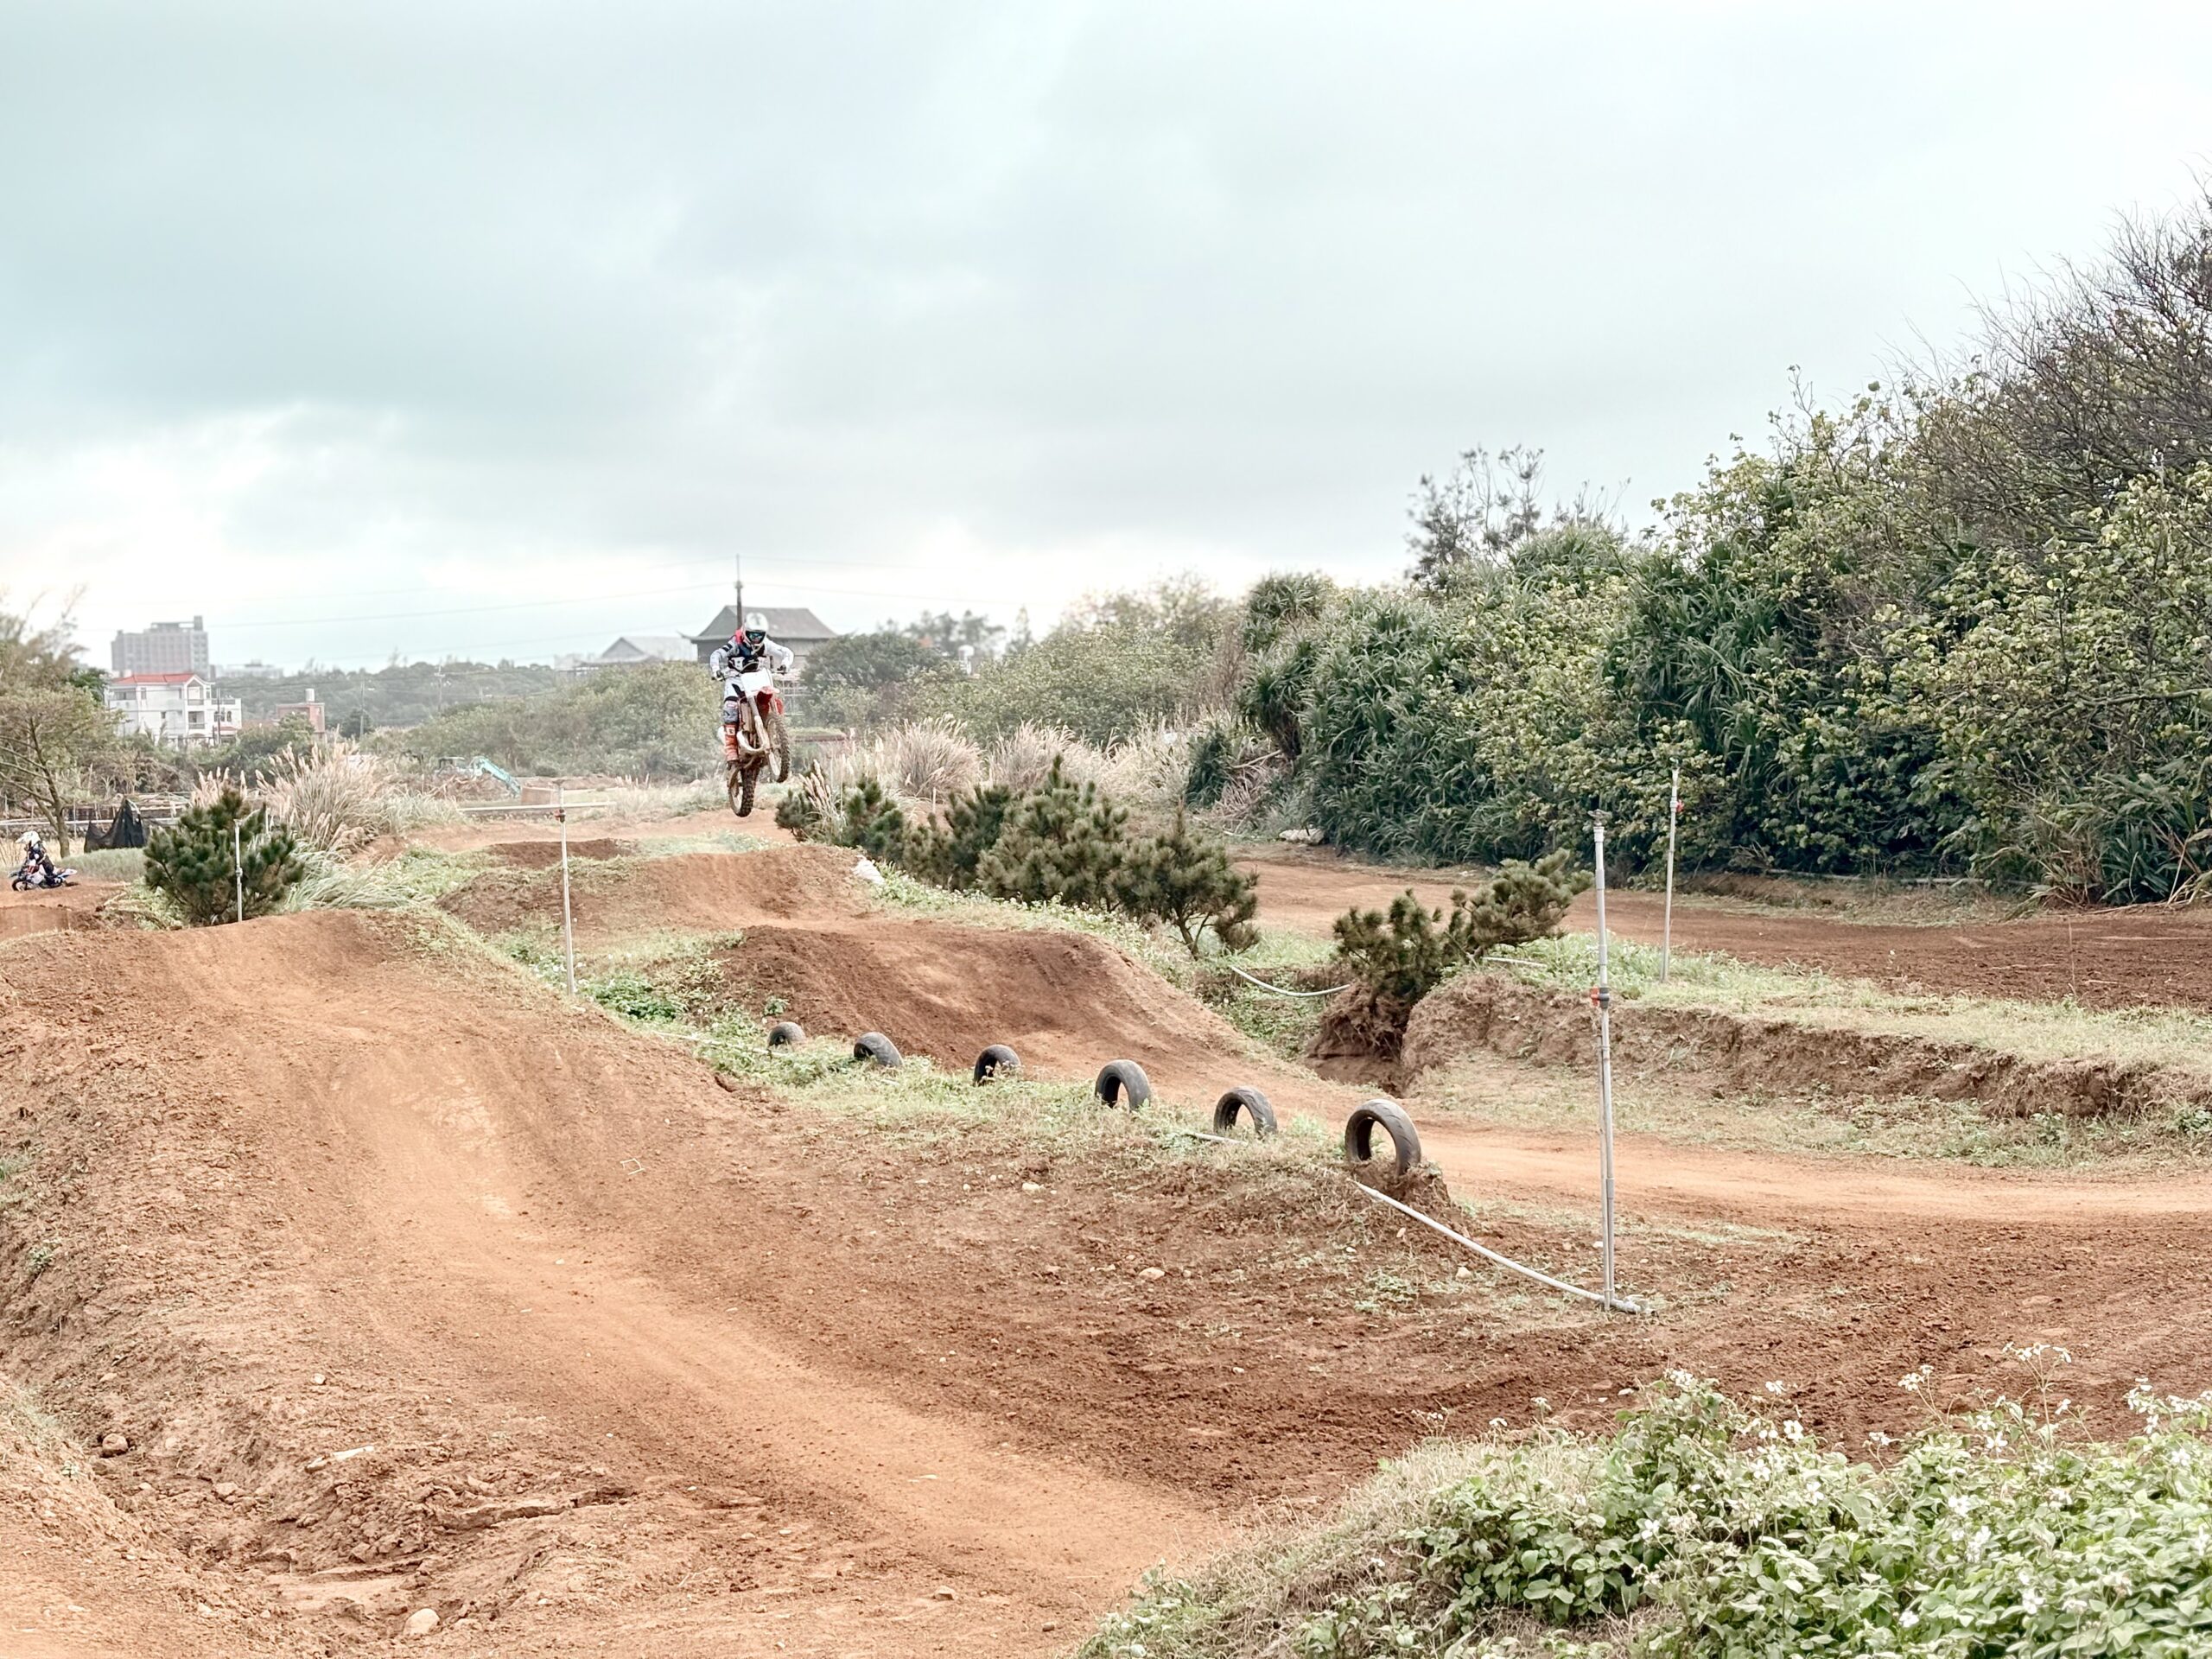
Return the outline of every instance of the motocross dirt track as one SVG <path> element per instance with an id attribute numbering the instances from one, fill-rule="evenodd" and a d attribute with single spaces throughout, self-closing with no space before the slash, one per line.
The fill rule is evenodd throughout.
<path id="1" fill-rule="evenodd" d="M 2212 1312 L 2202 1249 L 2212 1182 L 1999 1176 L 1951 1168 L 1808 1163 L 1624 1141 L 1624 1270 L 1675 1306 L 1649 1321 L 1543 1308 L 1392 1322 L 1306 1283 L 1188 1185 L 1100 1191 L 1072 1171 L 1025 1166 L 1033 1198 L 963 1153 L 839 1144 L 799 1113 L 715 1086 L 705 1068 L 405 918 L 328 912 L 177 935 L 79 931 L 0 948 L 0 1084 L 43 1187 L 0 1263 L 10 1370 L 36 1383 L 88 1444 L 120 1427 L 134 1449 L 96 1465 L 115 1509 L 95 1527 L 0 1513 L 0 1655 L 174 1656 L 340 1650 L 385 1642 L 409 1606 L 442 1610 L 429 1650 L 505 1654 L 1039 1653 L 1064 1647 L 1151 1561 L 1210 1548 L 1260 1501 L 1325 1497 L 1408 1440 L 1550 1399 L 1567 1423 L 1602 1422 L 1620 1389 L 1682 1363 L 1743 1389 L 1786 1378 L 1815 1426 L 1848 1436 L 1911 1418 L 1893 1378 L 1927 1360 L 1944 1395 L 2018 1383 L 1999 1358 L 2004 1342 L 2048 1337 L 2082 1357 L 2072 1392 L 2104 1414 L 2137 1374 L 2190 1391 L 2212 1381 Z M 876 915 L 842 852 L 797 848 L 610 865 L 586 895 L 594 938 L 639 927 L 743 928 L 760 950 L 738 978 L 823 999 L 817 1020 L 866 1022 L 963 1069 L 980 1036 L 1016 1039 L 1034 1071 L 1085 1077 L 1100 1051 L 1136 1047 L 1165 1093 L 1202 1106 L 1226 1083 L 1257 1080 L 1282 1104 L 1332 1116 L 1357 1095 L 1253 1055 L 1225 1023 L 1095 938 Z M 1427 1146 L 1461 1195 L 1573 1217 L 1592 1208 L 1593 1149 L 1577 1137 L 1428 1123 Z M 1573 1234 L 1503 1208 L 1484 1212 L 1489 1242 L 1582 1277 Z M 491 927 L 543 920 L 543 877 L 509 870 L 451 907 Z M 1439 1245 L 1397 1270 L 1416 1283 L 1453 1270 Z M 1128 1268 L 1150 1259 L 1196 1269 L 1147 1286 Z M 1352 1194 L 1331 1225 L 1349 1237 L 1370 1208 Z M 50 1268 L 27 1271 L 29 1237 L 57 1246 Z M 146 1565 L 173 1545 L 193 1572 Z"/>
<path id="2" fill-rule="evenodd" d="M 2116 910 L 2051 911 L 2011 921 L 1970 924 L 1878 924 L 1678 898 L 1673 930 L 1676 948 L 1720 953 L 1758 963 L 1868 979 L 1893 988 L 2037 1001 L 2069 999 L 2097 1007 L 2172 1007 L 2212 1011 L 2212 912 L 2151 906 Z M 1480 874 L 1391 869 L 1345 860 L 1325 851 L 1268 848 L 1241 854 L 1239 862 L 1258 876 L 1262 923 L 1325 935 L 1335 918 L 1351 907 L 1382 909 L 1410 887 L 1427 905 L 1447 906 L 1455 886 L 1465 886 Z M 1630 938 L 1656 945 L 1662 937 L 1662 897 L 1645 891 L 1615 889 L 1608 897 L 1608 925 Z M 1594 928 L 1594 899 L 1585 893 L 1570 914 L 1567 926 L 1585 931 Z"/>

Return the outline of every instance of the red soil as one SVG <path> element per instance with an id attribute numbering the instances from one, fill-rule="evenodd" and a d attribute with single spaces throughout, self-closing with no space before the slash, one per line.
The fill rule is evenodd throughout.
<path id="1" fill-rule="evenodd" d="M 61 1553 L 41 1515 L 0 1507 L 0 1615 L 19 1614 L 34 1654 L 321 1652 L 385 1644 L 409 1607 L 437 1607 L 447 1650 L 513 1656 L 1057 1650 L 1147 1561 L 1210 1548 L 1262 1502 L 1320 1499 L 1424 1434 L 1528 1414 L 1539 1394 L 1573 1426 L 1605 1421 L 1622 1389 L 1681 1364 L 1744 1390 L 1782 1378 L 1808 1423 L 1846 1439 L 1915 1421 L 1893 1379 L 1928 1361 L 1941 1399 L 2021 1382 L 1999 1357 L 2008 1340 L 2063 1341 L 2081 1360 L 2067 1387 L 2108 1432 L 2134 1376 L 2190 1392 L 2212 1381 L 2204 1177 L 2129 1181 L 1812 1162 L 1624 1141 L 1619 1152 L 1625 1281 L 1669 1303 L 1649 1319 L 1497 1297 L 1490 1268 L 1455 1281 L 1456 1255 L 1346 1187 L 1269 1179 L 1266 1160 L 1232 1151 L 1164 1166 L 1138 1136 L 1081 1160 L 988 1126 L 916 1147 L 714 1084 L 704 1067 L 398 917 L 322 912 L 187 933 L 60 932 L 0 948 L 0 1090 L 17 1202 L 0 1207 L 0 1316 L 9 1369 L 66 1417 L 103 1510 Z M 1335 1116 L 1355 1095 L 1256 1056 L 1211 1014 L 1099 941 L 877 916 L 843 853 L 807 849 L 609 868 L 587 892 L 592 928 L 743 928 L 728 968 L 747 989 L 812 999 L 817 1022 L 873 1026 L 963 1069 L 982 1039 L 1013 1039 L 1038 1073 L 1077 1076 L 1138 1043 L 1171 1113 L 1255 1080 L 1283 1105 Z M 1426 1144 L 1494 1246 L 1587 1281 L 1595 1151 L 1583 1137 L 1430 1123 Z M 542 918 L 544 876 L 507 871 L 454 904 L 492 925 Z M 1402 1313 L 1368 1294 L 1386 1281 L 1415 1287 Z M 118 1459 L 90 1452 L 111 1428 L 133 1442 Z M 86 1585 L 110 1599 L 74 1625 Z"/>
<path id="2" fill-rule="evenodd" d="M 99 906 L 122 889 L 113 882 L 74 883 L 64 888 L 20 893 L 0 888 L 0 940 L 95 925 Z"/>

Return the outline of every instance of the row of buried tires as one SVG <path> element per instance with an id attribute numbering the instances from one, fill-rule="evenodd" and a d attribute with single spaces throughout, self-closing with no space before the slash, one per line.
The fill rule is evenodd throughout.
<path id="1" fill-rule="evenodd" d="M 1376 1098 L 1354 1109 L 1346 1122 L 1344 1142 L 1346 1161 L 1357 1168 L 1373 1163 L 1378 1129 L 1389 1140 L 1395 1176 L 1405 1177 L 1421 1162 L 1418 1134 L 1405 1110 L 1394 1101 Z M 1241 1120 L 1248 1122 L 1255 1139 L 1266 1139 L 1277 1133 L 1277 1119 L 1266 1095 L 1255 1088 L 1238 1085 L 1221 1096 L 1212 1110 L 1212 1135 L 1219 1140 L 1232 1137 Z M 1132 1059 L 1115 1059 L 1103 1067 L 1094 1082 L 1092 1094 L 1109 1108 L 1124 1107 L 1133 1112 L 1150 1101 L 1153 1089 L 1142 1067 Z M 1002 1043 L 984 1047 L 973 1065 L 973 1082 L 978 1085 L 1019 1076 L 1022 1064 L 1014 1050 Z M 880 1032 L 867 1032 L 855 1040 L 851 1057 L 886 1070 L 903 1065 L 903 1055 L 893 1041 Z M 786 1020 L 775 1025 L 767 1035 L 770 1050 L 797 1046 L 807 1039 L 802 1027 Z"/>

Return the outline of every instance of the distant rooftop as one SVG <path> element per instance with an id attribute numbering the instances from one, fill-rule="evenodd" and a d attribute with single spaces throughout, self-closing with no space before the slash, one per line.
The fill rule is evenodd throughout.
<path id="1" fill-rule="evenodd" d="M 819 643 L 840 637 L 836 631 L 821 621 L 810 608 L 748 605 L 747 611 L 763 616 L 771 638 L 783 643 Z M 702 644 L 727 639 L 739 625 L 737 614 L 733 607 L 724 606 L 702 632 L 691 637 L 693 644 Z"/>
<path id="2" fill-rule="evenodd" d="M 693 640 L 680 634 L 630 634 L 619 637 L 607 649 L 584 660 L 592 665 L 610 665 L 658 660 L 689 663 L 693 654 Z"/>

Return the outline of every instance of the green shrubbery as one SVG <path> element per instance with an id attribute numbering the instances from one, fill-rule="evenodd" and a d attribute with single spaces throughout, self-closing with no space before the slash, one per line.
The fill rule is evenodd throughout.
<path id="1" fill-rule="evenodd" d="M 189 925 L 206 925 L 238 919 L 241 905 L 246 919 L 266 915 L 277 909 L 306 871 L 292 836 L 283 829 L 271 826 L 265 809 L 251 807 L 237 789 L 226 787 L 216 800 L 187 809 L 171 827 L 152 830 L 144 850 L 143 878 L 148 887 L 168 897 Z"/>
<path id="2" fill-rule="evenodd" d="M 1193 830 L 1180 810 L 1167 830 L 1156 836 L 1130 835 L 1128 812 L 1104 797 L 1092 783 L 1074 783 L 1057 758 L 1036 788 L 1019 792 L 998 785 L 981 785 L 951 798 L 941 817 L 913 823 L 899 803 L 872 776 L 850 785 L 827 807 L 808 789 L 793 790 L 779 810 L 779 822 L 801 834 L 817 835 L 865 852 L 880 865 L 902 868 L 938 886 L 1031 904 L 1058 903 L 1172 926 L 1194 957 L 1209 932 L 1228 950 L 1247 949 L 1255 939 L 1255 882 L 1233 867 L 1219 838 Z"/>
<path id="3" fill-rule="evenodd" d="M 1575 895 L 1591 884 L 1590 872 L 1572 868 L 1570 854 L 1560 849 L 1531 863 L 1509 860 L 1496 878 L 1472 892 L 1455 891 L 1450 915 L 1425 907 L 1410 890 L 1395 900 L 1389 912 L 1352 911 L 1338 918 L 1333 928 L 1338 955 L 1354 982 L 1327 1010 L 1319 1036 L 1326 1051 L 1396 1055 L 1414 1007 L 1449 976 L 1500 946 L 1526 944 L 1556 933 Z"/>
<path id="4" fill-rule="evenodd" d="M 1630 869 L 1651 858 L 1663 834 L 1669 766 L 1683 769 L 1682 860 L 1692 866 L 1838 873 L 1961 871 L 2107 903 L 2184 899 L 2212 891 L 2212 404 L 2202 343 L 2212 332 L 2212 196 L 2169 222 L 2127 229 L 2106 267 L 1992 315 L 1972 366 L 1866 394 L 1847 409 L 1777 422 L 1770 454 L 1736 451 L 1669 505 L 1659 532 L 1630 538 L 1580 504 L 1545 519 L 1536 455 L 1471 454 L 1449 477 L 1422 480 L 1408 538 L 1414 579 L 1404 588 L 1337 593 L 1315 578 L 1270 577 L 1244 603 L 1234 709 L 1271 741 L 1327 838 L 1357 850 L 1447 861 L 1491 861 L 1586 844 L 1591 812 L 1608 811 L 1613 853 Z M 1223 744 L 1213 742 L 1193 800 L 1217 798 Z"/>
<path id="5" fill-rule="evenodd" d="M 422 761 L 445 756 L 486 756 L 512 772 L 539 775 L 599 773 L 639 779 L 686 780 L 708 774 L 719 761 L 720 690 L 711 676 L 695 664 L 671 663 L 603 671 L 550 693 L 450 709 L 389 741 Z"/>
<path id="6" fill-rule="evenodd" d="M 1604 1441 L 1547 1434 L 1523 1446 L 1470 1449 L 1477 1471 L 1430 1494 L 1382 1536 L 1354 1510 L 1332 1535 L 1289 1546 L 1295 1567 L 1236 1561 L 1208 1576 L 1157 1583 L 1082 1649 L 1087 1659 L 1217 1659 L 1262 1650 L 1324 1659 L 1529 1650 L 1485 1639 L 1532 1618 L 1602 1647 L 1679 1659 L 1884 1653 L 1923 1659 L 2001 1659 L 2039 1654 L 2083 1659 L 2181 1659 L 2212 1649 L 2212 1406 L 2137 1393 L 2141 1433 L 2117 1446 L 2070 1433 L 2063 1402 L 2047 1412 L 2006 1402 L 1912 1435 L 1879 1467 L 1830 1451 L 1779 1408 L 1747 1408 L 1679 1373 Z"/>

